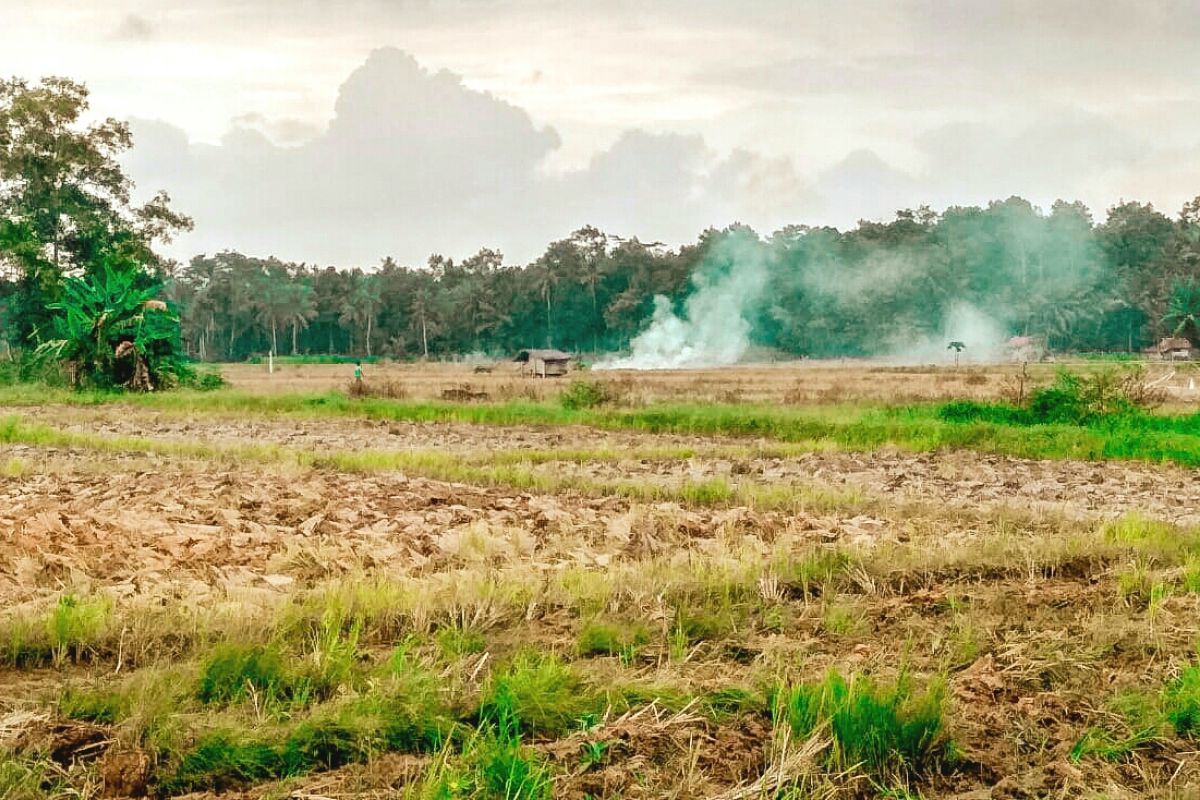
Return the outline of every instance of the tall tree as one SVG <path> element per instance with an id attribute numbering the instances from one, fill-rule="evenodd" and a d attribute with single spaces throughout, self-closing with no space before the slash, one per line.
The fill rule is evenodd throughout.
<path id="1" fill-rule="evenodd" d="M 82 122 L 88 109 L 88 91 L 84 85 L 64 78 L 47 78 L 35 85 L 19 78 L 0 82 L 0 260 L 13 265 L 20 274 L 11 334 L 23 343 L 48 320 L 48 305 L 60 297 L 64 277 L 91 274 L 102 268 L 120 271 L 161 270 L 162 262 L 152 249 L 155 242 L 169 240 L 174 233 L 191 227 L 191 219 L 172 210 L 167 194 L 161 192 L 142 206 L 131 202 L 132 182 L 120 167 L 119 158 L 133 145 L 128 124 L 110 118 L 86 125 Z"/>

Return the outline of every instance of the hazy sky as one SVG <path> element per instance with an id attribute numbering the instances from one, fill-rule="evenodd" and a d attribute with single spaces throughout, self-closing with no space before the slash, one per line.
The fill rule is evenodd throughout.
<path id="1" fill-rule="evenodd" d="M 617 234 L 678 243 L 709 226 L 745 221 L 765 233 L 787 222 L 851 224 L 860 217 L 887 218 L 901 206 L 979 203 L 1018 193 L 1046 207 L 1057 197 L 1084 200 L 1098 217 L 1121 197 L 1151 201 L 1171 215 L 1200 190 L 1200 3 L 1179 1 L 1027 0 L 888 2 L 769 0 L 454 0 L 0 0 L 0 73 L 24 76 L 67 75 L 89 83 L 96 113 L 133 120 L 137 145 L 128 165 L 141 190 L 167 189 L 198 226 L 170 250 L 177 258 L 224 249 L 346 266 L 375 264 L 384 254 L 419 264 L 433 251 L 461 257 L 485 245 L 499 247 L 515 262 L 534 257 L 547 242 L 589 222 Z"/>

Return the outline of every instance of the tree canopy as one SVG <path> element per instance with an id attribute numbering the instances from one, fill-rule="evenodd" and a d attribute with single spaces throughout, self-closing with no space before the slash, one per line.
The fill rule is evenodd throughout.
<path id="1" fill-rule="evenodd" d="M 132 201 L 133 184 L 118 161 L 133 144 L 127 124 L 111 118 L 88 124 L 83 122 L 88 106 L 88 89 L 66 78 L 48 78 L 35 85 L 20 79 L 0 81 L 0 269 L 5 333 L 11 347 L 61 357 L 76 378 L 104 385 L 129 382 L 148 389 L 163 377 L 158 371 L 177 364 L 168 352 L 178 340 L 178 324 L 157 297 L 169 265 L 156 254 L 154 245 L 191 226 L 191 219 L 171 209 L 169 197 L 162 191 L 140 205 Z M 116 378 L 125 367 L 130 371 L 125 381 Z"/>
<path id="2" fill-rule="evenodd" d="M 890 222 L 863 221 L 851 230 L 793 225 L 764 237 L 741 225 L 704 231 L 694 243 L 675 248 L 611 236 L 589 225 L 548 246 L 543 254 L 525 265 L 506 265 L 500 253 L 486 248 L 461 261 L 434 254 L 424 266 L 403 266 L 388 258 L 369 268 L 334 269 L 225 252 L 196 258 L 173 275 L 171 295 L 184 309 L 184 346 L 198 358 L 237 359 L 274 349 L 279 352 L 381 354 L 400 358 L 445 357 L 470 353 L 505 354 L 530 346 L 597 352 L 620 350 L 647 324 L 659 294 L 679 309 L 692 287 L 691 276 L 729 267 L 713 255 L 719 243 L 734 234 L 758 249 L 769 269 L 768 286 L 751 319 L 755 343 L 784 353 L 820 357 L 884 353 L 912 337 L 932 337 L 955 304 L 970 303 L 1004 323 L 1011 334 L 1040 337 L 1059 350 L 1136 350 L 1181 328 L 1192 332 L 1191 301 L 1183 293 L 1200 275 L 1200 219 L 1186 211 L 1174 220 L 1145 204 L 1121 203 L 1098 225 L 1083 204 L 1059 201 L 1046 212 L 1015 196 L 983 207 L 900 210 Z"/>

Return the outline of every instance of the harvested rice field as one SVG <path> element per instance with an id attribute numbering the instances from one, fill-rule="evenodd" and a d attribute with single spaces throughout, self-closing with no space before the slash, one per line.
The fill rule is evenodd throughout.
<path id="1" fill-rule="evenodd" d="M 1183 456 L 1024 457 L 994 448 L 986 437 L 859 439 L 760 425 L 647 424 L 653 405 L 638 417 L 557 414 L 553 398 L 506 421 L 476 403 L 438 408 L 368 405 L 301 413 L 221 400 L 9 403 L 0 418 L 0 797 L 499 798 L 1180 798 L 1200 797 L 1200 479 Z M 1076 433 L 1039 425 L 1039 447 Z"/>

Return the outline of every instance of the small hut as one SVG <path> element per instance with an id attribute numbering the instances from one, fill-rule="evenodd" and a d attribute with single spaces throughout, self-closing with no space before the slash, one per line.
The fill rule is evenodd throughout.
<path id="1" fill-rule="evenodd" d="M 1047 351 L 1046 343 L 1041 338 L 1030 336 L 1013 336 L 1006 343 L 1006 354 L 1009 361 L 1016 362 L 1040 362 L 1045 358 Z"/>
<path id="2" fill-rule="evenodd" d="M 1179 337 L 1169 337 L 1161 340 L 1155 349 L 1159 358 L 1166 361 L 1190 360 L 1192 356 L 1192 344 L 1187 338 Z"/>
<path id="3" fill-rule="evenodd" d="M 543 378 L 561 376 L 567 374 L 571 361 L 574 357 L 570 354 L 555 349 L 526 349 L 520 351 L 514 360 L 525 365 L 524 370 L 525 374 L 535 375 Z"/>

